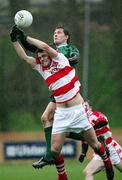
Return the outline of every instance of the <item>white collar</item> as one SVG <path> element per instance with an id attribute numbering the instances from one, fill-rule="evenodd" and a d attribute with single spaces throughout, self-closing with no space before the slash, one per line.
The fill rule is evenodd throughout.
<path id="1" fill-rule="evenodd" d="M 59 48 L 67 45 L 67 43 L 63 43 L 59 45 L 56 46 Z"/>

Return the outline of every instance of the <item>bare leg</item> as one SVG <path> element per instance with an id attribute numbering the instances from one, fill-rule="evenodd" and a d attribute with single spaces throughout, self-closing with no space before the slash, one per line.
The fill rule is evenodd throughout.
<path id="1" fill-rule="evenodd" d="M 51 151 L 56 153 L 57 155 L 56 156 L 60 154 L 62 147 L 64 143 L 65 139 L 67 135 L 67 133 L 61 133 L 57 134 L 53 134 L 52 137 L 51 150 Z M 60 141 L 60 145 L 59 143 Z"/>
<path id="2" fill-rule="evenodd" d="M 103 169 L 104 168 L 104 164 L 102 160 L 91 160 L 88 164 L 84 170 L 85 178 L 85 180 L 94 180 L 94 179 L 93 175 L 97 173 Z"/>
<path id="3" fill-rule="evenodd" d="M 85 139 L 87 142 L 94 150 L 99 148 L 99 143 L 96 136 L 95 132 L 93 128 L 90 129 L 84 132 L 84 135 Z"/>

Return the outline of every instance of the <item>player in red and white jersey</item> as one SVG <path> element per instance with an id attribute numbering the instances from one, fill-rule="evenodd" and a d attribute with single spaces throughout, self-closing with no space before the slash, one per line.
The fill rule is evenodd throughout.
<path id="1" fill-rule="evenodd" d="M 28 36 L 26 37 L 28 42 L 34 45 L 39 49 L 38 54 L 38 60 L 34 57 L 28 56 L 21 45 L 16 36 L 14 36 L 14 32 L 17 29 L 13 29 L 10 35 L 13 46 L 16 52 L 20 58 L 30 65 L 40 73 L 45 80 L 48 85 L 49 89 L 53 94 L 56 100 L 56 109 L 54 117 L 53 127 L 52 131 L 51 154 L 52 155 L 51 159 L 47 161 L 50 165 L 55 163 L 60 153 L 66 137 L 72 132 L 79 133 L 83 131 L 85 138 L 88 143 L 94 150 L 97 153 L 101 156 L 104 162 L 106 169 L 107 180 L 113 180 L 114 176 L 114 172 L 112 166 L 111 161 L 109 157 L 107 157 L 106 152 L 103 145 L 99 143 L 97 139 L 93 128 L 88 120 L 85 110 L 83 106 L 83 99 L 79 92 L 80 88 L 79 82 L 75 74 L 75 70 L 71 68 L 68 59 L 62 54 L 58 52 L 50 46 L 44 42 Z"/>
<path id="2" fill-rule="evenodd" d="M 104 137 L 105 138 L 111 136 L 112 134 L 110 131 L 110 129 L 107 117 L 102 113 L 97 111 L 98 112 L 92 111 L 92 106 L 89 105 L 88 102 L 86 102 L 82 105 L 84 105 L 85 110 L 87 114 L 87 116 L 91 125 L 93 126 L 97 137 L 101 136 L 102 134 Z"/>
<path id="3" fill-rule="evenodd" d="M 103 135 L 105 138 L 112 135 L 112 132 L 111 134 L 110 129 L 107 118 L 103 113 L 99 112 L 90 112 L 89 119 L 90 123 L 91 123 L 95 130 L 95 132 L 98 138 L 100 135 Z M 96 127 L 98 128 L 95 128 Z"/>
<path id="4" fill-rule="evenodd" d="M 41 64 L 39 54 L 38 57 L 36 60 L 36 66 L 33 68 L 35 69 L 40 73 L 45 80 L 56 101 L 56 103 L 61 104 L 66 102 L 74 98 L 74 97 L 80 90 L 80 83 L 77 76 L 75 74 L 75 69 L 69 65 L 69 61 L 67 61 L 67 59 L 62 53 L 58 53 L 58 56 L 52 58 L 52 62 L 48 68 L 43 67 Z"/>
<path id="5" fill-rule="evenodd" d="M 121 172 L 122 172 L 122 147 L 114 140 L 112 136 L 112 132 L 110 130 L 109 123 L 107 118 L 104 114 L 100 112 L 96 112 L 92 111 L 92 107 L 86 102 L 85 104 L 88 117 L 90 122 L 94 128 L 98 139 L 104 146 L 107 151 L 109 155 L 113 165 Z M 85 178 L 85 180 L 92 180 L 94 179 L 93 176 L 95 174 L 103 169 L 104 169 L 104 164 L 102 160 L 99 155 L 95 154 L 93 154 L 93 158 L 92 159 L 88 164 L 84 170 Z M 83 162 L 84 159 L 88 150 L 88 145 L 86 142 L 82 142 L 82 153 L 79 158 L 80 162 Z"/>
<path id="6" fill-rule="evenodd" d="M 62 26 L 58 26 L 54 29 L 53 38 L 53 42 L 55 42 L 51 45 L 60 52 L 64 54 L 68 59 L 71 66 L 74 67 L 75 67 L 79 60 L 80 56 L 79 50 L 73 45 L 71 44 L 70 40 L 71 38 L 69 30 L 66 27 Z M 40 158 L 40 160 L 36 162 L 34 162 L 32 166 L 35 168 L 37 167 L 41 168 L 47 165 L 47 161 L 46 163 L 45 159 L 50 159 L 51 155 L 51 138 L 52 128 L 55 110 L 56 108 L 55 100 L 53 95 L 51 95 L 50 98 L 50 100 L 42 115 L 41 116 L 41 122 L 43 126 L 45 136 L 46 144 L 46 151 L 44 156 Z M 20 43 L 21 43 L 25 50 L 31 51 L 33 53 L 37 53 L 38 48 L 35 46 L 26 41 L 26 35 L 25 33 L 22 29 L 18 28 L 20 29 L 17 28 L 18 31 L 17 32 L 19 39 Z M 61 172 L 60 174 L 60 170 L 58 170 L 58 176 L 63 176 Z M 59 161 L 62 165 L 61 161 L 61 158 L 60 157 Z M 58 180 L 64 180 L 66 179 L 62 179 L 58 178 Z M 58 167 L 59 167 L 59 163 L 57 161 Z M 59 169 L 61 169 L 62 168 L 58 168 Z M 40 61 L 39 62 L 40 64 Z"/>

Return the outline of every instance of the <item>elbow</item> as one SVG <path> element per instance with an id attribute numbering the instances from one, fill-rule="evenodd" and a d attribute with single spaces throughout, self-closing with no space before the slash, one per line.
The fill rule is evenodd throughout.
<path id="1" fill-rule="evenodd" d="M 23 60 L 28 63 L 29 56 L 25 56 L 24 55 Z"/>
<path id="2" fill-rule="evenodd" d="M 29 56 L 24 55 L 21 55 L 20 57 L 23 61 L 27 61 L 28 57 Z"/>

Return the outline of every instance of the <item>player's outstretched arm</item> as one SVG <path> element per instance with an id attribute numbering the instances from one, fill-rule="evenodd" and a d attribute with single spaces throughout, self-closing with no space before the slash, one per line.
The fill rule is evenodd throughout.
<path id="1" fill-rule="evenodd" d="M 50 55 L 48 56 L 55 57 L 58 55 L 58 52 L 46 43 L 40 40 L 27 36 L 27 41 L 35 46 L 39 49 L 41 49 L 45 51 Z"/>
<path id="2" fill-rule="evenodd" d="M 16 52 L 20 58 L 26 61 L 26 62 L 34 67 L 36 65 L 36 61 L 35 58 L 32 57 L 27 55 L 22 47 L 18 41 L 18 34 L 16 29 L 14 28 L 16 27 L 12 27 L 12 30 L 10 32 L 10 37 L 13 44 L 14 48 Z"/>
<path id="3" fill-rule="evenodd" d="M 37 47 L 29 43 L 24 39 L 21 39 L 20 37 L 20 41 L 25 50 L 27 50 L 33 53 L 36 53 L 38 49 Z"/>
<path id="4" fill-rule="evenodd" d="M 29 51 L 33 53 L 36 53 L 38 49 L 37 47 L 33 45 L 28 42 L 27 43 L 26 37 L 27 39 L 27 36 L 23 30 L 16 26 L 15 27 L 16 31 L 17 29 L 18 38 L 20 42 L 24 48 L 24 49 Z"/>
<path id="5" fill-rule="evenodd" d="M 33 68 L 36 64 L 36 62 L 35 58 L 27 55 L 22 47 L 19 43 L 18 41 L 14 42 L 13 41 L 13 45 L 15 50 L 19 57 L 27 63 L 31 65 Z"/>

